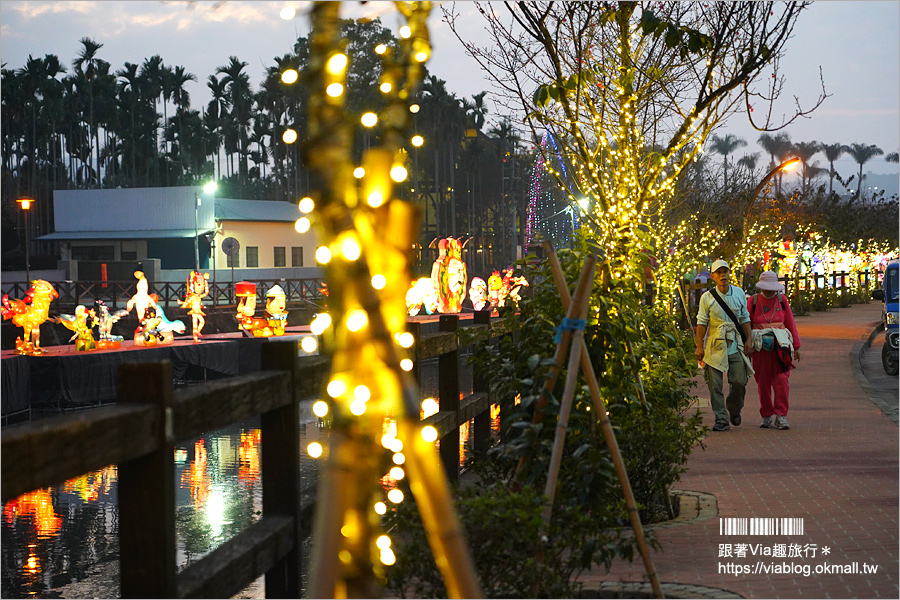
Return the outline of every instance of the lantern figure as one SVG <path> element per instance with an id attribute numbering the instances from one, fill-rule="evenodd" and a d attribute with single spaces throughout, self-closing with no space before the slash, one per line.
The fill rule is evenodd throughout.
<path id="1" fill-rule="evenodd" d="M 202 298 L 208 296 L 209 292 L 208 279 L 210 274 L 192 271 L 187 280 L 187 291 L 184 299 L 180 304 L 181 307 L 189 309 L 188 314 L 192 316 L 192 324 L 193 338 L 194 342 L 199 342 L 205 322 L 205 314 L 202 308 Z"/>
<path id="2" fill-rule="evenodd" d="M 75 349 L 77 352 L 93 350 L 97 348 L 93 335 L 92 329 L 97 323 L 95 318 L 93 309 L 89 310 L 83 305 L 77 305 L 75 311 L 75 315 L 65 314 L 51 320 L 61 325 L 74 332 L 69 341 L 75 341 Z"/>
<path id="3" fill-rule="evenodd" d="M 487 303 L 487 284 L 481 277 L 473 277 L 469 291 L 469 297 L 475 311 L 481 311 Z"/>
<path id="4" fill-rule="evenodd" d="M 16 326 L 23 328 L 23 338 L 17 338 L 15 354 L 30 355 L 40 355 L 47 352 L 40 348 L 40 325 L 48 319 L 49 305 L 53 299 L 58 298 L 58 294 L 50 283 L 44 280 L 34 280 L 24 300 L 9 300 L 5 293 L 0 300 L 0 310 L 3 320 L 11 319 Z"/>
<path id="5" fill-rule="evenodd" d="M 439 250 L 441 254 L 433 266 L 432 275 L 438 295 L 438 311 L 442 313 L 459 313 L 466 293 L 467 275 L 466 265 L 461 261 L 462 246 L 459 240 L 452 238 L 447 238 L 439 242 Z"/>
<path id="6" fill-rule="evenodd" d="M 240 298 L 237 308 L 237 314 L 238 326 L 246 336 L 259 337 L 283 336 L 286 327 L 288 314 L 286 310 L 285 293 L 278 284 L 268 290 L 266 306 L 264 316 L 260 317 L 254 316 L 256 308 L 256 285 L 251 282 L 237 282 L 236 287 L 236 296 Z"/>
<path id="7" fill-rule="evenodd" d="M 117 310 L 111 313 L 105 303 L 101 300 L 95 300 L 93 307 L 91 311 L 97 327 L 98 335 L 97 349 L 104 349 L 119 348 L 123 340 L 123 336 L 113 335 L 111 331 L 112 326 L 124 316 L 128 314 L 126 310 L 122 309 Z"/>
<path id="8" fill-rule="evenodd" d="M 488 297 L 492 308 L 495 309 L 501 306 L 501 298 L 505 295 L 503 292 L 503 281 L 498 270 L 494 270 L 489 278 L 487 283 L 488 287 Z"/>
<path id="9" fill-rule="evenodd" d="M 156 339 L 162 344 L 170 344 L 174 342 L 174 333 L 184 334 L 185 326 L 181 320 L 169 321 L 161 307 L 157 305 L 158 296 L 154 294 L 148 294 L 149 284 L 142 271 L 137 271 L 133 274 L 138 280 L 136 286 L 136 294 L 126 303 L 126 312 L 130 312 L 133 307 L 141 325 L 135 331 L 134 342 L 136 346 L 144 346 L 147 340 L 144 334 L 143 325 L 144 320 L 149 318 L 154 324 L 153 328 L 157 330 L 161 336 L 162 340 Z M 159 320 L 157 325 L 155 319 Z M 154 309 L 148 312 L 150 308 Z"/>

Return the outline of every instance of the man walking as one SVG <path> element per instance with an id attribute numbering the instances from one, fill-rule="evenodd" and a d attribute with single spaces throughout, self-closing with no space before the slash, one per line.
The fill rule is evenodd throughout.
<path id="1" fill-rule="evenodd" d="M 704 367 L 704 377 L 709 389 L 711 407 L 716 418 L 712 431 L 728 431 L 732 425 L 740 426 L 747 381 L 753 372 L 745 352 L 753 352 L 750 345 L 745 346 L 745 341 L 750 339 L 751 327 L 745 294 L 741 288 L 730 284 L 730 267 L 726 261 L 719 259 L 712 264 L 710 271 L 716 286 L 701 296 L 697 318 L 696 346 L 695 355 Z M 726 400 L 723 391 L 723 375 L 728 372 L 729 393 Z"/>

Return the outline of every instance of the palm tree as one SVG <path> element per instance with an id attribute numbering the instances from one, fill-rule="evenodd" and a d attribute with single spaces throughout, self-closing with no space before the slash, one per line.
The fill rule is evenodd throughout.
<path id="1" fill-rule="evenodd" d="M 748 145 L 745 140 L 732 134 L 726 134 L 724 138 L 714 135 L 710 136 L 711 148 L 712 151 L 723 156 L 724 187 L 727 188 L 728 183 L 727 178 L 728 163 L 727 159 L 729 155 L 739 148 Z"/>
<path id="2" fill-rule="evenodd" d="M 792 153 L 800 159 L 803 169 L 801 174 L 802 190 L 804 194 L 808 191 L 809 184 L 812 178 L 814 171 L 816 175 L 822 170 L 816 165 L 809 165 L 808 163 L 812 156 L 821 151 L 821 144 L 815 140 L 811 142 L 801 142 L 793 145 Z"/>
<path id="3" fill-rule="evenodd" d="M 94 126 L 93 103 L 93 90 L 94 82 L 103 61 L 96 57 L 97 51 L 104 46 L 84 36 L 80 41 L 83 47 L 77 58 L 73 62 L 77 77 L 86 87 L 89 100 L 89 135 L 94 137 L 96 141 L 95 146 L 97 150 L 97 167 L 96 176 L 99 182 L 100 159 L 99 154 L 99 138 Z"/>
<path id="4" fill-rule="evenodd" d="M 883 150 L 875 145 L 868 145 L 855 143 L 848 146 L 843 147 L 845 152 L 851 155 L 860 166 L 858 177 L 858 187 L 856 196 L 856 200 L 860 199 L 863 186 L 863 176 L 862 172 L 864 164 L 874 157 L 879 156 L 884 154 Z"/>
<path id="5" fill-rule="evenodd" d="M 738 160 L 737 164 L 746 168 L 750 172 L 755 170 L 758 162 L 759 156 L 759 152 L 755 152 L 750 154 L 746 154 Z"/>
<path id="6" fill-rule="evenodd" d="M 834 167 L 834 163 L 839 159 L 844 152 L 844 146 L 839 143 L 835 143 L 831 144 L 822 144 L 822 150 L 830 164 L 829 175 L 829 196 L 831 196 L 833 192 L 833 181 L 837 173 Z"/>
<path id="7" fill-rule="evenodd" d="M 900 162 L 900 153 L 896 152 L 892 152 L 894 153 L 890 153 L 885 156 L 885 161 L 888 162 L 892 163 L 896 163 Z"/>
<path id="8" fill-rule="evenodd" d="M 137 187 L 135 154 L 136 152 L 136 141 L 135 118 L 138 108 L 139 92 L 138 65 L 130 62 L 125 62 L 122 68 L 115 73 L 121 80 L 118 85 L 119 95 L 121 100 L 130 104 L 130 129 L 131 183 L 132 187 Z"/>
<path id="9" fill-rule="evenodd" d="M 207 79 L 207 85 L 212 95 L 212 100 L 208 103 L 206 112 L 205 121 L 212 127 L 211 132 L 214 136 L 214 147 L 211 149 L 215 151 L 216 162 L 217 178 L 222 178 L 220 155 L 220 150 L 222 146 L 224 136 L 223 125 L 224 121 L 223 118 L 229 108 L 226 84 L 224 80 L 218 80 L 215 75 L 209 75 Z"/>
<path id="10" fill-rule="evenodd" d="M 148 100 L 152 101 L 153 122 L 151 139 L 150 154 L 147 164 L 147 179 L 149 184 L 149 174 L 150 164 L 154 165 L 155 185 L 160 185 L 158 153 L 158 115 L 156 108 L 159 97 L 162 93 L 163 61 L 160 55 L 155 55 L 143 61 L 141 68 L 140 76 L 142 83 L 142 90 Z"/>
<path id="11" fill-rule="evenodd" d="M 242 71 L 249 64 L 231 55 L 228 64 L 217 68 L 215 73 L 224 75 L 222 82 L 227 85 L 229 98 L 232 109 L 228 123 L 231 127 L 231 138 L 236 140 L 239 159 L 239 167 L 238 182 L 240 194 L 242 193 L 248 172 L 248 135 L 252 98 L 249 80 L 249 76 Z"/>
<path id="12" fill-rule="evenodd" d="M 187 155 L 185 151 L 188 145 L 184 143 L 184 114 L 190 107 L 190 97 L 189 93 L 184 86 L 189 81 L 197 82 L 198 80 L 196 75 L 186 72 L 183 66 L 176 66 L 172 72 L 170 81 L 171 87 L 172 100 L 176 106 L 176 114 L 180 115 L 178 135 L 179 135 L 179 160 L 182 165 L 187 164 Z"/>

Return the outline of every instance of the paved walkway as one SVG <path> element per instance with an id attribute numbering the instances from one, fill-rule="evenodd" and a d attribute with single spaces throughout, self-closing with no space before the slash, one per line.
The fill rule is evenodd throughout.
<path id="1" fill-rule="evenodd" d="M 872 303 L 798 317 L 797 324 L 803 344 L 801 360 L 791 376 L 790 430 L 759 429 L 757 390 L 752 379 L 748 387 L 742 425 L 724 433 L 710 433 L 704 450 L 697 450 L 688 461 L 688 470 L 676 488 L 713 495 L 701 496 L 699 518 L 655 531 L 662 548 L 652 556 L 660 582 L 717 588 L 722 591 L 696 589 L 685 597 L 733 597 L 726 590 L 747 598 L 898 598 L 898 431 L 898 426 L 875 405 L 869 395 L 884 391 L 865 389 L 855 375 L 851 352 L 859 352 L 880 319 L 880 304 Z M 720 535 L 720 518 L 755 518 L 788 517 L 804 519 L 803 535 Z M 599 587 L 600 583 L 648 581 L 639 554 L 632 563 L 617 562 L 608 574 L 597 570 L 586 577 L 587 589 Z M 800 556 L 758 556 L 759 550 L 792 552 L 799 548 Z M 714 419 L 706 401 L 703 421 L 711 427 Z M 698 396 L 709 398 L 704 385 L 697 389 Z M 749 544 L 743 557 L 737 552 L 742 544 Z M 721 555 L 730 543 L 731 557 Z M 703 497 L 708 500 L 708 508 L 702 511 Z M 749 573 L 735 575 L 735 571 L 749 569 Z"/>

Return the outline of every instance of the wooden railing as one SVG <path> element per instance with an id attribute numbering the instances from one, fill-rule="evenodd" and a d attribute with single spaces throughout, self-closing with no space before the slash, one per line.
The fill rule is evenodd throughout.
<path id="1" fill-rule="evenodd" d="M 128 281 L 62 281 L 50 282 L 59 295 L 53 306 L 73 307 L 79 304 L 91 304 L 96 299 L 102 300 L 111 308 L 123 308 L 129 299 L 136 292 L 136 280 Z M 257 279 L 249 280 L 257 285 L 258 301 L 265 303 L 265 293 L 275 285 L 280 285 L 285 293 L 287 302 L 307 302 L 312 304 L 321 305 L 326 297 L 322 288 L 323 279 Z M 158 294 L 159 300 L 166 308 L 183 300 L 186 292 L 186 281 L 178 282 L 149 282 L 149 293 Z M 235 303 L 233 284 L 229 282 L 209 282 L 210 294 L 203 304 L 214 305 Z M 20 282 L 0 283 L 0 293 L 6 294 L 11 298 L 23 299 L 31 283 Z"/>
<path id="2" fill-rule="evenodd" d="M 297 342 L 272 341 L 262 345 L 262 372 L 174 391 L 171 362 L 127 363 L 118 367 L 117 404 L 4 428 L 2 438 L 2 498 L 4 502 L 32 490 L 47 487 L 111 464 L 118 464 L 118 484 L 121 598 L 231 597 L 264 574 L 267 597 L 301 597 L 301 572 L 300 543 L 311 534 L 315 491 L 300 489 L 299 402 L 319 395 L 331 368 L 327 357 L 298 357 Z M 176 573 L 174 444 L 255 416 L 261 415 L 263 508 L 261 519 L 194 564 Z M 472 394 L 460 399 L 460 352 L 458 315 L 441 316 L 439 333 L 421 335 L 417 324 L 411 327 L 417 339 L 414 372 L 418 378 L 424 361 L 438 358 L 439 412 L 425 420 L 439 431 L 441 457 L 450 481 L 459 480 L 459 426 L 474 418 L 474 447 L 484 450 L 490 445 L 490 406 L 497 401 L 486 379 L 475 375 Z M 489 311 L 477 313 L 472 328 L 480 344 L 505 331 L 501 322 L 491 324 Z"/>

